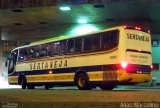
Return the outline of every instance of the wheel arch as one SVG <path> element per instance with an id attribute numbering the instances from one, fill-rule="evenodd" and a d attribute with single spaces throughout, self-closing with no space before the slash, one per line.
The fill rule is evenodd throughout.
<path id="1" fill-rule="evenodd" d="M 24 78 L 27 82 L 26 77 L 24 73 L 20 73 L 22 74 L 19 74 L 18 81 L 19 86 L 20 85 L 23 78 Z"/>
<path id="2" fill-rule="evenodd" d="M 80 69 L 78 69 L 75 73 L 74 78 L 74 82 L 75 82 L 77 77 L 80 73 L 84 73 L 89 81 L 89 76 L 86 70 Z"/>

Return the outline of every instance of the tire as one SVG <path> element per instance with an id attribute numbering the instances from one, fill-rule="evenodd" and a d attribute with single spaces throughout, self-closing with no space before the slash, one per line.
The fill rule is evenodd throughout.
<path id="1" fill-rule="evenodd" d="M 30 84 L 27 84 L 27 89 L 35 89 L 35 86 Z"/>
<path id="2" fill-rule="evenodd" d="M 45 87 L 46 91 L 47 90 L 54 87 L 54 85 L 46 84 Z"/>
<path id="3" fill-rule="evenodd" d="M 76 77 L 75 84 L 76 82 L 77 87 L 81 90 L 90 90 L 91 88 L 90 83 L 89 85 L 89 80 L 86 74 L 84 73 L 79 73 Z"/>
<path id="4" fill-rule="evenodd" d="M 49 85 L 45 85 L 45 89 L 48 90 L 49 89 Z"/>
<path id="5" fill-rule="evenodd" d="M 27 83 L 26 78 L 22 77 L 21 81 L 21 85 L 22 89 L 26 89 L 27 85 Z"/>
<path id="6" fill-rule="evenodd" d="M 116 85 L 108 84 L 101 84 L 100 87 L 102 90 L 111 90 L 116 87 L 114 86 Z"/>

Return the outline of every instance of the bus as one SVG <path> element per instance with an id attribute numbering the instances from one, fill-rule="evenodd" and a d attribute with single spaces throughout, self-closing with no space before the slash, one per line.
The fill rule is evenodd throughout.
<path id="1" fill-rule="evenodd" d="M 59 37 L 31 43 L 31 44 L 19 47 L 12 50 L 8 59 L 8 78 L 9 84 L 14 85 L 21 85 L 23 89 L 33 89 L 37 86 L 43 86 L 47 89 L 51 87 L 58 86 L 76 85 L 80 90 L 89 90 L 98 86 L 103 90 L 110 90 L 114 88 L 118 85 L 124 84 L 128 84 L 128 85 L 140 83 L 148 82 L 152 79 L 151 72 L 151 66 L 152 62 L 151 51 L 151 36 L 149 31 L 142 28 L 131 26 L 117 26 L 114 27 L 98 31 L 82 35 L 74 36 L 70 37 L 64 36 Z"/>

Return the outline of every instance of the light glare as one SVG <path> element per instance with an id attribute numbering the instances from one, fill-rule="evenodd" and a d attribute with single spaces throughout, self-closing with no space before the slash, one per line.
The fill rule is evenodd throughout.
<path id="1" fill-rule="evenodd" d="M 66 11 L 68 11 L 72 9 L 68 6 L 62 6 L 58 8 L 61 10 Z"/>
<path id="2" fill-rule="evenodd" d="M 83 19 L 79 19 L 77 22 L 81 24 L 83 24 L 87 23 L 87 20 Z"/>
<path id="3" fill-rule="evenodd" d="M 95 27 L 90 25 L 82 25 L 84 26 L 77 27 L 74 31 L 76 35 L 80 35 L 88 33 L 95 31 L 97 31 L 99 29 Z"/>
<path id="4" fill-rule="evenodd" d="M 123 69 L 124 67 L 124 70 L 127 66 L 128 65 L 127 62 L 122 62 L 121 65 Z"/>

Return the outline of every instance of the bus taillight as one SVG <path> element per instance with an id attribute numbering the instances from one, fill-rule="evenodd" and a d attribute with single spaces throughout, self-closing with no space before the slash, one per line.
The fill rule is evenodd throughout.
<path id="1" fill-rule="evenodd" d="M 139 27 L 135 27 L 136 30 L 141 30 L 141 28 Z"/>
<path id="2" fill-rule="evenodd" d="M 128 27 L 125 25 L 122 27 L 125 29 Z"/>
<path id="3" fill-rule="evenodd" d="M 139 30 L 139 31 L 142 30 L 141 27 L 134 26 L 130 26 L 124 25 L 123 27 L 124 29 L 128 29 Z"/>
<path id="4" fill-rule="evenodd" d="M 47 73 L 52 74 L 53 72 L 51 70 Z"/>
<path id="5" fill-rule="evenodd" d="M 121 67 L 124 69 L 126 69 L 128 65 L 128 63 L 126 62 L 121 62 Z"/>
<path id="6" fill-rule="evenodd" d="M 151 69 L 153 69 L 153 65 L 154 64 L 150 65 Z"/>

